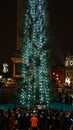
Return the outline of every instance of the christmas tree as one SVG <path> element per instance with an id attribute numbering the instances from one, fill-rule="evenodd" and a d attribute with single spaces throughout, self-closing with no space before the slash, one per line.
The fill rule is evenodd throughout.
<path id="1" fill-rule="evenodd" d="M 45 0 L 28 0 L 27 4 L 26 11 L 23 16 L 24 16 L 24 20 L 23 24 L 24 26 L 22 34 L 23 34 L 22 40 L 21 57 L 23 59 L 22 66 L 20 70 L 21 73 L 23 77 L 21 81 L 20 80 L 21 85 L 21 89 L 20 87 L 17 93 L 18 97 L 18 101 L 22 104 L 23 104 L 28 107 L 40 104 L 40 105 L 44 105 L 49 106 L 49 104 L 51 100 L 52 95 L 50 95 L 51 86 L 52 82 L 51 81 L 49 71 L 50 73 L 50 59 L 49 61 L 50 54 L 50 50 L 49 46 L 51 37 L 50 27 L 49 20 L 49 14 L 47 11 L 47 1 Z"/>

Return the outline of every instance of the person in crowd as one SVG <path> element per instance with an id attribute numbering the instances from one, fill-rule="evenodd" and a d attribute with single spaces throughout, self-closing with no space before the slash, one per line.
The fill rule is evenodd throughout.
<path id="1" fill-rule="evenodd" d="M 69 130 L 73 130 L 73 124 L 72 124 L 69 129 Z"/>
<path id="2" fill-rule="evenodd" d="M 30 119 L 30 124 L 31 122 L 30 126 L 32 130 L 38 130 L 38 119 L 36 113 L 33 113 L 33 114 Z"/>

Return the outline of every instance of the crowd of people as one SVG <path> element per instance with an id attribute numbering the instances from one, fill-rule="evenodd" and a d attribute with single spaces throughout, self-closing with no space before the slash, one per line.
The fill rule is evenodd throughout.
<path id="1" fill-rule="evenodd" d="M 59 93 L 59 95 L 57 99 L 57 100 L 59 103 L 68 104 L 72 105 L 73 103 L 73 98 L 69 95 L 65 93 Z"/>
<path id="2" fill-rule="evenodd" d="M 0 130 L 73 130 L 73 111 L 68 111 L 58 110 L 55 108 L 43 108 L 43 106 L 40 110 L 38 107 L 36 107 L 33 109 L 26 109 L 23 107 L 24 108 L 20 107 L 17 107 L 17 106 L 12 109 L 5 110 L 3 107 L 0 111 Z"/>

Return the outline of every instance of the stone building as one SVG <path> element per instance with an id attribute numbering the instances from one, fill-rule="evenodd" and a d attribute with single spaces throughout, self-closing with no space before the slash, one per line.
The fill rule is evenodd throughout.
<path id="1" fill-rule="evenodd" d="M 65 81 L 68 85 L 69 86 L 73 86 L 73 56 L 67 56 L 65 62 Z"/>

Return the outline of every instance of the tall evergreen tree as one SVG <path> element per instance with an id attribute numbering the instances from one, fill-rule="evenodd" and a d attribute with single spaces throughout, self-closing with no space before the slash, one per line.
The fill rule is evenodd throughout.
<path id="1" fill-rule="evenodd" d="M 50 88 L 52 83 L 50 77 L 49 73 L 50 69 L 50 60 L 49 58 L 50 54 L 50 50 L 49 45 L 51 37 L 51 32 L 50 28 L 49 15 L 47 11 L 47 1 L 45 0 L 28 0 L 25 14 L 24 15 L 24 20 L 23 25 L 24 23 L 23 33 L 21 53 L 21 57 L 24 61 L 20 70 L 23 77 L 21 81 L 21 88 L 19 89 L 18 96 L 18 101 L 22 104 L 23 104 L 28 107 L 31 106 L 33 106 L 37 104 L 49 106 L 49 104 L 51 100 L 52 95 L 50 95 Z"/>

